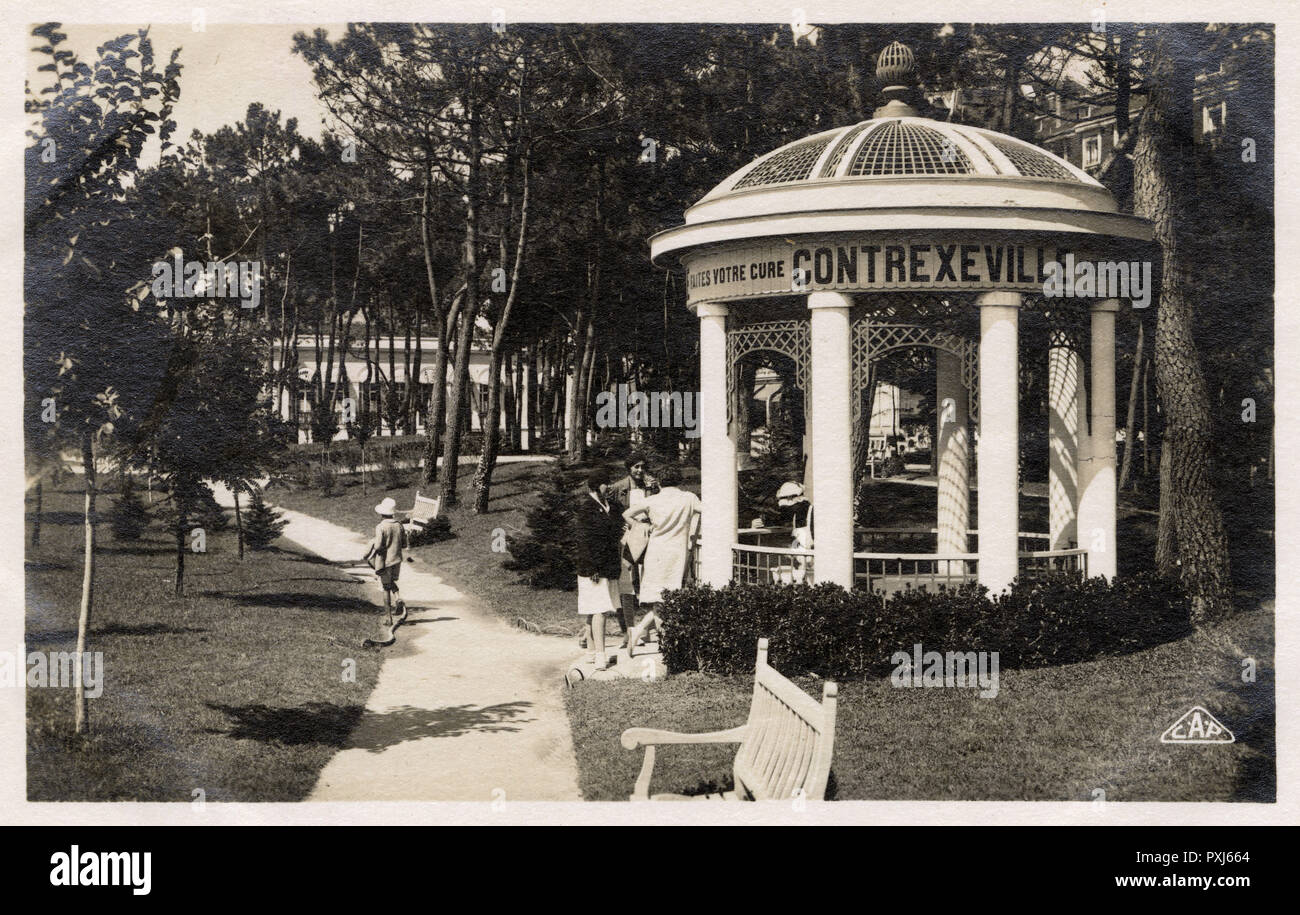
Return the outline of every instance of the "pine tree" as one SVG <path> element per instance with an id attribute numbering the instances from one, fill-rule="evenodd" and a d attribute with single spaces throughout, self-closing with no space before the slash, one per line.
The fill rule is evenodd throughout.
<path id="1" fill-rule="evenodd" d="M 274 540 L 278 538 L 287 524 L 282 518 L 282 513 L 267 505 L 259 489 L 254 489 L 244 522 L 246 542 L 251 550 L 263 550 L 268 548 Z"/>
<path id="2" fill-rule="evenodd" d="M 523 579 L 534 588 L 572 589 L 576 587 L 576 569 L 573 562 L 574 521 L 573 498 L 569 477 L 557 461 L 549 471 L 546 490 L 542 492 L 539 504 L 527 514 L 528 534 L 522 537 L 508 537 L 507 542 L 512 558 L 503 563 L 504 568 L 525 573 Z"/>
<path id="3" fill-rule="evenodd" d="M 148 510 L 136 491 L 133 480 L 130 475 L 125 475 L 119 495 L 110 513 L 110 526 L 115 539 L 134 541 L 139 539 L 148 522 Z"/>
<path id="4" fill-rule="evenodd" d="M 742 508 L 742 515 L 745 511 L 760 512 L 773 521 L 783 511 L 776 502 L 776 492 L 783 483 L 791 481 L 801 482 L 803 478 L 803 458 L 800 444 L 794 432 L 796 419 L 795 412 L 787 403 L 773 409 L 772 420 L 767 429 L 768 446 L 765 452 L 755 457 L 750 471 L 742 475 L 740 487 L 746 503 Z"/>

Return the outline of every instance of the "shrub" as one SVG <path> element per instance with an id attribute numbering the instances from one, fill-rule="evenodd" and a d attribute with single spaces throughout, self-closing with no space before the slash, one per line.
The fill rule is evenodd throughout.
<path id="1" fill-rule="evenodd" d="M 330 465 L 322 463 L 313 470 L 313 483 L 323 496 L 329 496 L 333 493 L 336 482 L 336 470 Z"/>
<path id="2" fill-rule="evenodd" d="M 340 430 L 339 416 L 330 407 L 328 400 L 324 400 L 312 408 L 309 423 L 313 442 L 320 443 L 327 445 Z"/>
<path id="3" fill-rule="evenodd" d="M 201 526 L 210 533 L 224 531 L 230 526 L 231 518 L 224 509 L 218 504 L 210 487 L 203 483 L 197 491 L 196 504 L 192 512 L 191 519 L 194 524 Z"/>
<path id="4" fill-rule="evenodd" d="M 282 519 L 282 513 L 267 505 L 260 490 L 255 489 L 252 494 L 249 506 L 243 516 L 245 543 L 251 550 L 265 550 L 282 534 L 287 522 Z"/>
<path id="5" fill-rule="evenodd" d="M 557 462 L 552 465 L 547 478 L 547 487 L 541 494 L 540 503 L 527 514 L 528 533 L 521 537 L 507 537 L 507 545 L 512 558 L 502 563 L 505 569 L 524 573 L 521 578 L 533 588 L 576 589 L 576 568 L 573 563 L 574 523 L 572 480 L 561 465 Z"/>
<path id="6" fill-rule="evenodd" d="M 1015 583 L 1009 591 L 991 598 L 984 587 L 972 584 L 941 591 L 906 590 L 889 598 L 828 583 L 814 585 L 730 584 L 720 589 L 693 586 L 668 594 L 662 606 L 664 659 L 670 674 L 688 670 L 727 675 L 752 671 L 757 639 L 771 639 L 771 663 L 787 673 L 841 678 L 888 675 L 893 668 L 890 656 L 920 643 L 928 651 L 997 651 L 1003 668 L 1025 668 L 1077 662 L 1104 655 L 1126 653 L 1174 639 L 1190 631 L 1188 600 L 1174 581 L 1145 573 L 1108 582 L 1101 578 L 1082 580 L 1064 574 Z"/>
<path id="7" fill-rule="evenodd" d="M 417 527 L 414 532 L 407 536 L 407 545 L 413 547 L 448 540 L 456 535 L 452 532 L 449 518 L 442 516 L 429 520 L 423 527 Z"/>
<path id="8" fill-rule="evenodd" d="M 122 483 L 120 493 L 110 513 L 110 525 L 113 536 L 117 540 L 131 541 L 138 540 L 147 526 L 149 518 L 148 509 L 140 498 L 132 478 L 128 474 Z"/>

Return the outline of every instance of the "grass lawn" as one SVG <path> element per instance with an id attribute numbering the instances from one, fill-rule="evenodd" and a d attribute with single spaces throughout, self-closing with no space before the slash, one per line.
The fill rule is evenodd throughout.
<path id="1" fill-rule="evenodd" d="M 981 700 L 972 689 L 895 689 L 887 679 L 841 683 L 830 797 L 837 799 L 948 800 L 1093 800 L 1095 789 L 1103 789 L 1107 800 L 1177 801 L 1274 800 L 1273 618 L 1270 610 L 1237 615 L 1215 629 L 1134 654 L 1053 668 L 1001 672 L 999 696 Z M 624 800 L 631 793 L 644 751 L 623 751 L 617 739 L 626 727 L 643 726 L 685 731 L 708 731 L 742 724 L 748 712 L 753 678 L 717 678 L 685 673 L 652 683 L 584 681 L 566 695 L 579 768 L 580 787 L 586 800 Z M 694 793 L 732 787 L 733 746 L 660 747 L 652 792 Z M 1204 705 L 1237 736 L 1231 745 L 1163 745 L 1159 735 L 1192 705 Z M 1257 682 L 1240 683 L 1242 656 L 1259 659 Z M 819 698 L 821 682 L 803 677 L 798 683 Z"/>
<path id="2" fill-rule="evenodd" d="M 579 631 L 576 590 L 535 589 L 519 582 L 520 574 L 500 567 L 511 555 L 492 551 L 497 528 L 513 536 L 527 531 L 526 514 L 537 502 L 550 466 L 542 462 L 522 462 L 497 465 L 488 512 L 480 516 L 472 511 L 474 465 L 461 465 L 458 483 L 459 505 L 448 512 L 453 538 L 413 548 L 412 553 L 422 559 L 451 585 L 524 629 L 555 635 L 576 636 Z M 395 498 L 400 510 L 411 507 L 419 476 L 413 471 L 403 474 L 401 486 L 387 487 L 381 474 L 369 474 L 365 493 L 358 475 L 340 476 L 341 483 L 328 497 L 316 489 L 272 489 L 267 498 L 278 505 L 319 517 L 361 533 L 372 534 L 377 518 L 372 508 L 386 495 Z M 698 491 L 696 471 L 687 476 L 687 487 Z M 611 473 L 622 472 L 622 463 L 609 462 Z M 614 633 L 616 624 L 607 618 L 608 630 Z"/>
<path id="3" fill-rule="evenodd" d="M 291 801 L 306 797 L 322 768 L 358 721 L 378 673 L 381 655 L 360 649 L 360 640 L 373 632 L 378 617 L 362 586 L 321 560 L 286 547 L 237 558 L 234 532 L 208 533 L 206 554 L 186 554 L 187 597 L 173 597 L 174 542 L 155 520 L 139 542 L 115 542 L 106 523 L 100 525 L 95 597 L 88 650 L 103 653 L 103 695 L 89 702 L 90 734 L 84 740 L 73 735 L 73 696 L 71 688 L 27 690 L 27 783 L 29 800 L 85 800 L 192 801 L 198 788 L 208 801 Z M 75 479 L 67 491 L 45 492 L 40 546 L 27 549 L 27 651 L 74 651 L 81 578 L 81 497 Z M 343 681 L 344 659 L 355 659 L 355 682 Z M 106 513 L 114 497 L 100 496 L 100 512 Z"/>

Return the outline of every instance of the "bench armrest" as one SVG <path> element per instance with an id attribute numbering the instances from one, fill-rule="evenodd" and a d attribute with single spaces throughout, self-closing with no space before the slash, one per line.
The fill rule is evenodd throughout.
<path id="1" fill-rule="evenodd" d="M 699 744 L 738 743 L 743 741 L 748 725 L 742 725 L 728 730 L 702 733 L 687 733 L 647 728 L 631 728 L 624 731 L 620 739 L 622 746 L 630 751 L 640 746 L 647 746 L 673 744 Z"/>
<path id="2" fill-rule="evenodd" d="M 643 764 L 632 794 L 629 799 L 633 801 L 649 801 L 649 788 L 655 762 L 656 746 L 670 744 L 708 744 L 739 743 L 743 741 L 747 730 L 747 724 L 728 730 L 694 734 L 646 728 L 631 728 L 624 731 L 619 741 L 624 748 L 631 750 L 641 746 L 646 747 Z"/>

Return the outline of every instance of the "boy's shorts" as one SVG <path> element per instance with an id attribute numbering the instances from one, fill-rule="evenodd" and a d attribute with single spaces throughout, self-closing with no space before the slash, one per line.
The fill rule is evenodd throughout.
<path id="1" fill-rule="evenodd" d="M 385 567 L 377 572 L 383 590 L 387 591 L 397 591 L 397 582 L 401 568 L 400 563 Z"/>

